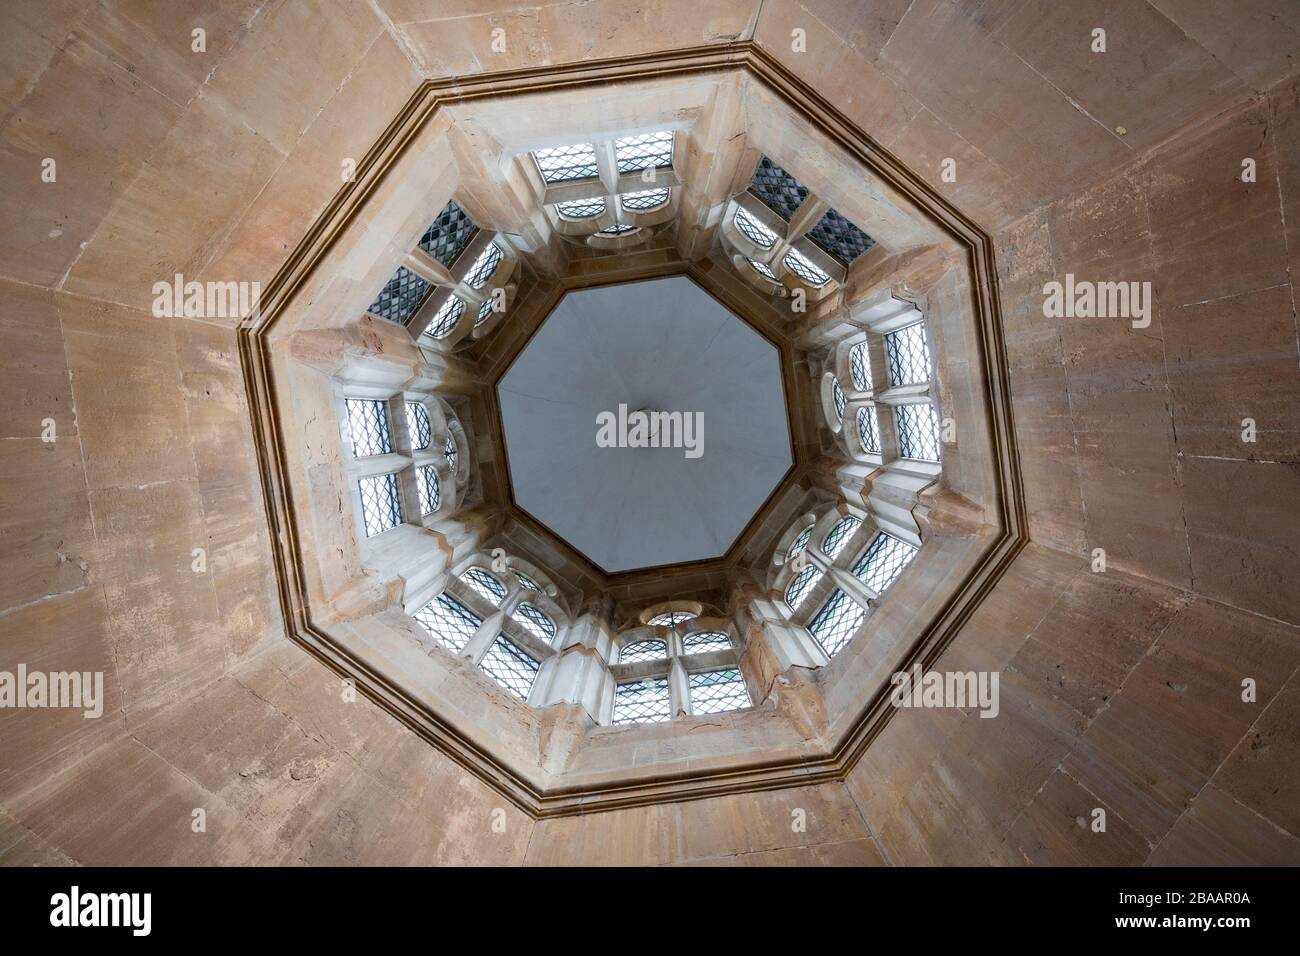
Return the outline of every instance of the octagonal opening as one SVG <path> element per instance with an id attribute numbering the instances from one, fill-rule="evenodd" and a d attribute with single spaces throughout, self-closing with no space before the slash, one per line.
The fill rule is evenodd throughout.
<path id="1" fill-rule="evenodd" d="M 514 503 L 609 574 L 708 560 L 724 556 L 793 466 L 791 435 L 779 353 L 775 345 L 691 280 L 680 276 L 568 292 L 541 325 L 496 385 Z"/>

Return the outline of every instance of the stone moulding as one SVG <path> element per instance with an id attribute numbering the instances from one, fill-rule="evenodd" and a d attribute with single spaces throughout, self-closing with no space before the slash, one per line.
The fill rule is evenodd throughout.
<path id="1" fill-rule="evenodd" d="M 818 94 L 756 44 L 749 41 L 423 82 L 358 164 L 354 181 L 344 184 L 264 288 L 260 311 L 242 322 L 237 335 L 273 552 L 279 598 L 288 637 L 362 691 L 402 723 L 536 819 L 742 792 L 808 785 L 844 779 L 891 716 L 887 685 L 872 690 L 849 727 L 827 752 L 801 759 L 749 762 L 728 767 L 636 778 L 595 788 L 563 787 L 539 790 L 344 647 L 313 621 L 306 597 L 300 540 L 295 524 L 283 433 L 276 412 L 276 385 L 269 339 L 277 320 L 419 131 L 443 106 L 549 90 L 580 89 L 674 75 L 695 75 L 741 70 L 773 92 L 844 151 L 910 199 L 966 250 L 982 362 L 999 530 L 978 561 L 912 643 L 899 669 L 932 666 L 1028 540 L 1023 491 L 1014 434 L 992 238 Z"/>

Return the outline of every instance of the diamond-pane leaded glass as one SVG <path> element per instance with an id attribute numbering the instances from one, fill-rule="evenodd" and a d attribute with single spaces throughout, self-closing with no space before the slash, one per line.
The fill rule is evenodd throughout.
<path id="1" fill-rule="evenodd" d="M 487 320 L 491 316 L 493 309 L 494 298 L 490 297 L 481 304 L 475 320 L 475 327 L 477 327 Z"/>
<path id="2" fill-rule="evenodd" d="M 433 636 L 450 649 L 456 652 L 462 651 L 482 623 L 482 619 L 448 595 L 441 594 L 414 614 L 417 621 Z"/>
<path id="3" fill-rule="evenodd" d="M 935 462 L 941 461 L 941 450 L 937 412 L 930 403 L 901 405 L 895 408 L 895 413 L 900 457 Z"/>
<path id="4" fill-rule="evenodd" d="M 439 480 L 435 470 L 432 466 L 423 466 L 416 469 L 416 478 L 418 494 L 422 515 L 427 515 L 437 511 L 440 501 L 440 489 Z"/>
<path id="5" fill-rule="evenodd" d="M 514 574 L 518 582 L 523 588 L 534 591 L 541 591 L 540 585 L 528 575 L 515 569 Z"/>
<path id="6" fill-rule="evenodd" d="M 737 206 L 734 221 L 737 229 L 751 241 L 763 248 L 770 248 L 777 239 L 777 235 L 759 220 L 746 211 L 743 207 Z"/>
<path id="7" fill-rule="evenodd" d="M 476 567 L 471 567 L 460 576 L 474 591 L 494 605 L 499 605 L 506 595 L 506 589 L 497 579 L 480 568 Z"/>
<path id="8" fill-rule="evenodd" d="M 465 301 L 453 295 L 448 297 L 440 308 L 434 319 L 423 333 L 437 339 L 444 338 L 454 329 L 465 308 Z"/>
<path id="9" fill-rule="evenodd" d="M 807 197 L 809 191 L 793 177 L 766 157 L 762 157 L 748 189 L 787 222 Z"/>
<path id="10" fill-rule="evenodd" d="M 380 401 L 347 399 L 346 403 L 350 431 L 355 457 L 362 457 L 392 453 L 393 447 L 387 412 L 386 404 Z"/>
<path id="11" fill-rule="evenodd" d="M 686 654 L 693 654 L 732 649 L 732 645 L 728 636 L 722 632 L 697 632 L 687 636 L 684 640 L 684 650 Z"/>
<path id="12" fill-rule="evenodd" d="M 847 266 L 874 245 L 874 240 L 834 210 L 828 210 L 822 218 L 808 233 L 809 238 L 843 265 Z"/>
<path id="13" fill-rule="evenodd" d="M 853 346 L 850 350 L 850 369 L 854 387 L 860 391 L 871 391 L 873 387 L 870 369 L 870 361 L 867 343 L 863 342 Z"/>
<path id="14" fill-rule="evenodd" d="M 815 287 L 819 287 L 829 281 L 830 276 L 814 264 L 805 256 L 796 249 L 791 249 L 783 261 L 784 265 L 796 274 L 806 283 Z"/>
<path id="15" fill-rule="evenodd" d="M 846 397 L 842 388 L 837 381 L 833 381 L 832 385 L 833 401 L 836 417 L 839 422 L 843 421 L 846 404 Z"/>
<path id="16" fill-rule="evenodd" d="M 648 623 L 655 626 L 663 626 L 672 627 L 681 622 L 693 619 L 696 615 L 686 611 L 669 611 L 660 614 L 651 619 Z"/>
<path id="17" fill-rule="evenodd" d="M 626 645 L 620 650 L 619 663 L 629 663 L 641 661 L 661 659 L 667 657 L 667 647 L 665 642 L 658 640 L 641 640 Z"/>
<path id="18" fill-rule="evenodd" d="M 395 274 L 386 284 L 368 310 L 372 314 L 395 323 L 405 325 L 416 311 L 430 288 L 430 283 L 403 266 L 399 266 Z"/>
<path id="19" fill-rule="evenodd" d="M 810 623 L 809 629 L 827 654 L 832 657 L 848 643 L 856 633 L 865 618 L 865 609 L 854 601 L 842 590 L 836 590 Z"/>
<path id="20" fill-rule="evenodd" d="M 536 150 L 533 154 L 544 180 L 549 183 L 561 182 L 593 177 L 597 175 L 596 157 L 593 145 L 583 143 L 568 146 L 556 147 Z"/>
<path id="21" fill-rule="evenodd" d="M 618 172 L 634 171 L 654 167 L 668 167 L 672 165 L 673 131 L 660 131 L 617 139 L 615 145 L 615 150 Z"/>
<path id="22" fill-rule="evenodd" d="M 495 243 L 491 243 L 483 251 L 473 265 L 467 278 L 469 285 L 476 289 L 481 288 L 492 277 L 503 257 L 502 251 Z"/>
<path id="23" fill-rule="evenodd" d="M 671 704 L 667 678 L 649 678 L 645 680 L 619 684 L 616 689 L 613 712 L 613 724 L 618 724 L 665 721 L 671 717 Z"/>
<path id="24" fill-rule="evenodd" d="M 880 447 L 878 425 L 874 406 L 859 406 L 857 413 L 857 424 L 861 445 L 865 451 L 876 454 L 880 454 Z"/>
<path id="25" fill-rule="evenodd" d="M 787 556 L 787 560 L 792 559 L 804 550 L 809 542 L 815 526 L 809 524 L 795 539 L 788 551 Z"/>
<path id="26" fill-rule="evenodd" d="M 598 216 L 605 211 L 606 205 L 604 198 L 576 200 L 558 203 L 556 208 L 561 217 L 571 220 L 581 220 Z"/>
<path id="27" fill-rule="evenodd" d="M 443 265 L 450 268 L 478 231 L 478 227 L 455 201 L 450 201 L 426 231 L 419 243 L 420 248 Z"/>
<path id="28" fill-rule="evenodd" d="M 540 639 L 549 642 L 555 637 L 556 627 L 549 617 L 532 605 L 525 603 L 520 603 L 514 612 L 514 616 L 520 624 Z"/>
<path id="29" fill-rule="evenodd" d="M 862 522 L 851 514 L 840 519 L 827 534 L 822 544 L 821 552 L 834 561 Z"/>
<path id="30" fill-rule="evenodd" d="M 502 636 L 498 636 L 481 661 L 480 667 L 502 686 L 520 698 L 526 700 L 536 677 L 539 667 L 536 661 Z"/>
<path id="31" fill-rule="evenodd" d="M 641 212 L 658 208 L 666 204 L 669 198 L 669 188 L 661 188 L 624 194 L 620 200 L 622 207 L 627 210 Z"/>
<path id="32" fill-rule="evenodd" d="M 885 591 L 914 556 L 917 549 L 904 541 L 882 532 L 876 535 L 864 553 L 852 567 L 851 572 L 869 588 L 879 594 Z"/>
<path id="33" fill-rule="evenodd" d="M 719 671 L 689 674 L 689 680 L 691 703 L 691 713 L 696 714 L 710 714 L 730 711 L 750 706 L 751 702 L 742 676 L 738 670 L 730 669 Z"/>
<path id="34" fill-rule="evenodd" d="M 359 479 L 359 487 L 365 528 L 367 536 L 373 536 L 396 527 L 402 519 L 396 474 L 378 476 Z"/>
<path id="35" fill-rule="evenodd" d="M 628 234 L 636 231 L 641 227 L 620 223 L 616 223 L 613 225 L 598 231 L 594 235 L 602 237 L 615 237 Z"/>
<path id="36" fill-rule="evenodd" d="M 793 610 L 797 610 L 805 598 L 822 576 L 822 572 L 815 566 L 810 564 L 794 576 L 787 588 L 785 599 L 789 607 Z"/>
<path id="37" fill-rule="evenodd" d="M 777 278 L 774 272 L 764 263 L 751 259 L 747 259 L 748 264 L 758 273 L 771 281 L 776 282 Z"/>
<path id="38" fill-rule="evenodd" d="M 448 463 L 449 468 L 452 474 L 456 475 L 458 453 L 457 446 L 454 437 L 449 435 L 446 439 L 444 446 L 444 455 Z"/>
<path id="39" fill-rule="evenodd" d="M 427 448 L 431 440 L 431 427 L 427 410 L 421 402 L 406 402 L 408 430 L 412 449 L 417 450 Z"/>
<path id="40" fill-rule="evenodd" d="M 931 377 L 931 366 L 923 322 L 918 322 L 885 335 L 885 343 L 890 381 L 895 386 L 928 382 Z"/>

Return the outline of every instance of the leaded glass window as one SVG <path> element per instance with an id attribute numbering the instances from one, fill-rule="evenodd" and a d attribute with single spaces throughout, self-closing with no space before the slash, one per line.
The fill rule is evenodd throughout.
<path id="1" fill-rule="evenodd" d="M 732 645 L 729 636 L 722 632 L 697 632 L 687 636 L 683 641 L 685 654 L 694 654 L 732 649 Z"/>
<path id="2" fill-rule="evenodd" d="M 418 496 L 422 515 L 427 515 L 436 512 L 440 503 L 440 486 L 438 477 L 435 470 L 432 466 L 421 466 L 416 469 L 416 479 Z"/>
<path id="3" fill-rule="evenodd" d="M 827 211 L 814 227 L 808 233 L 808 237 L 820 247 L 843 265 L 847 266 L 874 245 L 874 240 L 833 209 Z"/>
<path id="4" fill-rule="evenodd" d="M 661 659 L 667 657 L 667 644 L 661 640 L 641 640 L 626 645 L 621 648 L 619 659 L 619 663 L 630 663 L 642 661 Z"/>
<path id="5" fill-rule="evenodd" d="M 743 208 L 738 206 L 736 210 L 734 221 L 737 229 L 751 241 L 763 248 L 770 248 L 778 237 L 774 232 Z"/>
<path id="6" fill-rule="evenodd" d="M 624 209 L 631 211 L 642 212 L 659 208 L 668 202 L 670 192 L 668 188 L 654 189 L 624 194 L 620 199 L 621 204 Z"/>
<path id="7" fill-rule="evenodd" d="M 499 606 L 506 594 L 506 589 L 497 579 L 479 567 L 471 567 L 460 576 L 475 592 L 491 603 Z"/>
<path id="8" fill-rule="evenodd" d="M 464 249 L 478 232 L 478 228 L 463 209 L 454 201 L 450 201 L 426 231 L 418 244 L 421 249 L 443 265 L 450 268 Z"/>
<path id="9" fill-rule="evenodd" d="M 787 554 L 787 560 L 791 560 L 806 548 L 811 538 L 815 525 L 808 525 L 795 539 L 791 545 Z"/>
<path id="10" fill-rule="evenodd" d="M 514 574 L 519 584 L 527 590 L 538 591 L 542 590 L 539 584 L 527 574 L 521 571 L 514 570 Z"/>
<path id="11" fill-rule="evenodd" d="M 859 406 L 857 413 L 857 424 L 861 445 L 865 451 L 876 454 L 880 454 L 880 444 L 878 426 L 875 407 L 869 405 Z"/>
<path id="12" fill-rule="evenodd" d="M 465 308 L 465 301 L 451 294 L 439 309 L 433 320 L 423 333 L 437 339 L 446 337 L 455 327 Z"/>
<path id="13" fill-rule="evenodd" d="M 655 626 L 663 626 L 672 627 L 683 621 L 694 619 L 696 615 L 686 611 L 669 611 L 660 614 L 651 619 L 648 623 Z"/>
<path id="14" fill-rule="evenodd" d="M 488 319 L 493 311 L 494 297 L 489 297 L 481 303 L 478 313 L 475 320 L 475 326 L 476 328 Z"/>
<path id="15" fill-rule="evenodd" d="M 692 714 L 714 714 L 749 707 L 751 703 L 743 678 L 739 671 L 734 669 L 689 674 L 689 681 Z"/>
<path id="16" fill-rule="evenodd" d="M 849 515 L 840 519 L 827 534 L 823 542 L 821 550 L 830 560 L 834 561 L 862 522 L 854 516 Z"/>
<path id="17" fill-rule="evenodd" d="M 771 281 L 776 282 L 777 278 L 774 272 L 765 264 L 753 259 L 747 259 L 748 264 L 758 273 Z"/>
<path id="18" fill-rule="evenodd" d="M 605 211 L 606 205 L 604 198 L 594 198 L 557 203 L 556 208 L 561 217 L 571 220 L 580 220 L 592 218 L 600 215 Z"/>
<path id="19" fill-rule="evenodd" d="M 810 624 L 809 629 L 828 656 L 833 657 L 852 639 L 865 618 L 865 609 L 850 598 L 846 592 L 837 589 L 819 611 Z"/>
<path id="20" fill-rule="evenodd" d="M 910 544 L 881 531 L 875 536 L 866 550 L 852 567 L 851 573 L 877 594 L 884 593 L 914 556 L 917 549 Z"/>
<path id="21" fill-rule="evenodd" d="M 885 345 L 890 381 L 895 386 L 929 382 L 932 374 L 931 365 L 923 322 L 917 322 L 889 333 L 885 337 Z"/>
<path id="22" fill-rule="evenodd" d="M 895 411 L 900 457 L 938 463 L 941 458 L 941 448 L 939 438 L 939 425 L 937 412 L 929 402 L 896 406 Z"/>
<path id="23" fill-rule="evenodd" d="M 501 249 L 494 243 L 490 243 L 483 251 L 473 265 L 467 278 L 469 285 L 476 289 L 483 287 L 495 272 L 503 257 Z"/>
<path id="24" fill-rule="evenodd" d="M 395 274 L 385 285 L 375 300 L 368 308 L 368 312 L 379 317 L 397 324 L 405 325 L 416 311 L 430 289 L 430 283 L 404 266 L 399 266 Z"/>
<path id="25" fill-rule="evenodd" d="M 628 234 L 636 231 L 641 227 L 620 223 L 616 223 L 593 234 L 597 236 L 609 238 Z"/>
<path id="26" fill-rule="evenodd" d="M 362 507 L 363 519 L 367 536 L 374 536 L 391 529 L 401 523 L 402 517 L 397 478 L 395 473 L 359 479 L 359 488 Z"/>
<path id="27" fill-rule="evenodd" d="M 346 402 L 349 426 L 355 457 L 363 457 L 386 454 L 393 452 L 393 446 L 387 411 L 386 403 L 380 401 L 349 399 Z"/>
<path id="28" fill-rule="evenodd" d="M 521 603 L 516 609 L 513 616 L 521 625 L 543 641 L 550 642 L 556 636 L 556 626 L 548 616 L 531 604 Z"/>
<path id="29" fill-rule="evenodd" d="M 666 168 L 672 166 L 673 138 L 673 131 L 667 130 L 620 138 L 615 141 L 615 151 L 617 168 L 620 173 L 650 168 Z"/>
<path id="30" fill-rule="evenodd" d="M 454 436 L 448 435 L 444 444 L 444 454 L 450 470 L 453 475 L 456 474 L 458 451 Z"/>
<path id="31" fill-rule="evenodd" d="M 544 180 L 548 183 L 562 182 L 590 178 L 597 175 L 597 165 L 594 147 L 586 142 L 572 145 L 535 150 L 533 155 Z"/>
<path id="32" fill-rule="evenodd" d="M 783 261 L 785 266 L 796 274 L 806 283 L 815 287 L 820 287 L 830 280 L 830 276 L 818 267 L 796 249 L 791 248 Z"/>
<path id="33" fill-rule="evenodd" d="M 617 684 L 613 710 L 613 724 L 661 722 L 669 719 L 671 715 L 671 701 L 667 678 L 648 678 L 642 681 Z"/>
<path id="34" fill-rule="evenodd" d="M 406 402 L 408 428 L 412 449 L 419 450 L 427 448 L 431 440 L 431 430 L 430 421 L 426 407 L 420 402 Z"/>
<path id="35" fill-rule="evenodd" d="M 539 670 L 539 663 L 503 636 L 498 636 L 481 661 L 480 667 L 502 686 L 521 699 L 526 700 Z"/>
<path id="36" fill-rule="evenodd" d="M 852 380 L 856 389 L 866 392 L 872 390 L 872 381 L 869 354 L 867 343 L 863 342 L 853 346 L 850 350 L 850 367 Z"/>
<path id="37" fill-rule="evenodd" d="M 447 594 L 441 594 L 415 613 L 414 617 L 430 634 L 454 652 L 462 651 L 482 623 L 482 619 Z"/>
<path id="38" fill-rule="evenodd" d="M 788 221 L 808 196 L 809 191 L 792 176 L 764 156 L 760 161 L 750 184 L 749 190 L 775 212 Z"/>
<path id="39" fill-rule="evenodd" d="M 822 576 L 821 570 L 814 565 L 810 564 L 794 576 L 787 588 L 785 598 L 787 605 L 793 610 L 797 610 Z"/>
<path id="40" fill-rule="evenodd" d="M 843 421 L 846 404 L 846 397 L 841 386 L 837 380 L 832 382 L 833 401 L 836 417 L 839 422 Z"/>

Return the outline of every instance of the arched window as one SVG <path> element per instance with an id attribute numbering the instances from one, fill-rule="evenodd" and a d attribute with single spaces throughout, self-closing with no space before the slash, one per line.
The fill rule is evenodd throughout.
<path id="1" fill-rule="evenodd" d="M 467 278 L 469 285 L 476 289 L 483 287 L 495 272 L 503 257 L 502 251 L 495 242 L 489 244 L 483 251 L 473 265 Z"/>
<path id="2" fill-rule="evenodd" d="M 465 308 L 465 302 L 452 294 L 443 304 L 428 327 L 424 330 L 424 334 L 436 339 L 445 338 L 455 327 Z"/>
<path id="3" fill-rule="evenodd" d="M 633 642 L 622 647 L 619 656 L 619 663 L 622 664 L 666 658 L 668 653 L 666 643 L 661 640 L 653 639 Z"/>
<path id="4" fill-rule="evenodd" d="M 630 211 L 641 212 L 649 211 L 663 206 L 669 201 L 670 191 L 667 187 L 624 194 L 619 200 L 623 208 Z"/>
<path id="5" fill-rule="evenodd" d="M 875 410 L 874 406 L 864 405 L 858 408 L 857 415 L 857 424 L 861 446 L 865 451 L 880 454 L 880 442 Z"/>
<path id="6" fill-rule="evenodd" d="M 850 515 L 842 518 L 835 524 L 827 534 L 822 544 L 821 550 L 830 560 L 834 561 L 848 541 L 852 534 L 861 523 L 860 519 Z"/>
<path id="7" fill-rule="evenodd" d="M 793 610 L 797 610 L 807 595 L 823 574 L 816 566 L 810 564 L 793 577 L 787 588 L 785 598 L 787 605 Z"/>
<path id="8" fill-rule="evenodd" d="M 850 369 L 854 387 L 860 391 L 872 391 L 872 383 L 868 347 L 866 342 L 855 344 L 850 350 Z"/>
<path id="9" fill-rule="evenodd" d="M 497 579 L 479 567 L 470 567 L 461 576 L 462 580 L 481 596 L 493 604 L 499 606 L 506 594 L 506 589 Z"/>
<path id="10" fill-rule="evenodd" d="M 647 623 L 653 626 L 658 626 L 673 627 L 681 622 L 693 619 L 697 616 L 691 612 L 683 611 L 668 611 L 657 615 Z"/>
<path id="11" fill-rule="evenodd" d="M 753 259 L 747 259 L 749 266 L 762 276 L 774 282 L 778 281 L 774 272 L 765 264 Z"/>
<path id="12" fill-rule="evenodd" d="M 417 490 L 422 516 L 436 512 L 440 503 L 440 489 L 439 480 L 435 469 L 431 466 L 421 466 L 416 469 Z"/>
<path id="13" fill-rule="evenodd" d="M 883 593 L 894 581 L 915 555 L 917 550 L 914 546 L 882 531 L 875 536 L 868 547 L 851 569 L 851 573 L 877 594 Z"/>
<path id="14" fill-rule="evenodd" d="M 612 238 L 637 232 L 640 227 L 621 223 L 617 223 L 598 231 L 593 235 L 604 238 Z"/>
<path id="15" fill-rule="evenodd" d="M 777 238 L 777 234 L 748 212 L 743 207 L 737 206 L 734 218 L 734 223 L 738 231 L 751 241 L 760 247 L 766 249 L 771 248 Z"/>
<path id="16" fill-rule="evenodd" d="M 816 525 L 808 525 L 795 539 L 788 551 L 786 557 L 787 561 L 791 560 L 806 549 Z"/>
<path id="17" fill-rule="evenodd" d="M 453 436 L 448 435 L 444 444 L 444 456 L 453 475 L 456 473 L 457 463 L 457 446 Z"/>
<path id="18" fill-rule="evenodd" d="M 542 590 L 538 583 L 525 573 L 516 569 L 513 572 L 516 579 L 521 586 L 527 590 L 538 591 Z"/>
<path id="19" fill-rule="evenodd" d="M 522 626 L 543 641 L 549 642 L 554 639 L 557 632 L 556 626 L 547 615 L 530 604 L 520 603 L 516 609 L 513 616 Z"/>
<path id="20" fill-rule="evenodd" d="M 671 718 L 671 704 L 668 679 L 661 677 L 617 684 L 613 709 L 613 724 L 661 722 Z"/>
<path id="21" fill-rule="evenodd" d="M 575 221 L 593 218 L 603 214 L 606 208 L 606 204 L 604 198 L 594 198 L 556 203 L 556 210 L 562 218 Z"/>
<path id="22" fill-rule="evenodd" d="M 523 700 L 527 699 L 539 669 L 539 663 L 504 636 L 498 636 L 481 661 L 480 667 L 501 685 L 516 696 Z"/>
<path id="23" fill-rule="evenodd" d="M 797 250 L 792 248 L 783 260 L 785 266 L 797 275 L 806 283 L 815 287 L 820 287 L 830 281 L 830 275 L 819 268 L 805 256 Z"/>
<path id="24" fill-rule="evenodd" d="M 482 623 L 482 619 L 448 595 L 441 594 L 415 613 L 414 617 L 429 634 L 456 653 L 462 651 Z"/>
<path id="25" fill-rule="evenodd" d="M 837 421 L 842 422 L 846 405 L 846 397 L 838 381 L 832 381 L 832 388 L 834 405 Z"/>
<path id="26" fill-rule="evenodd" d="M 713 714 L 750 707 L 751 703 L 743 678 L 737 669 L 722 670 L 690 674 L 688 679 L 692 714 Z"/>
<path id="27" fill-rule="evenodd" d="M 391 453 L 394 449 L 389 424 L 386 403 L 381 401 L 346 399 L 346 408 L 355 457 L 366 457 Z"/>
<path id="28" fill-rule="evenodd" d="M 732 645 L 729 636 L 722 632 L 697 632 L 687 636 L 683 641 L 685 654 L 694 654 L 731 649 Z"/>
<path id="29" fill-rule="evenodd" d="M 421 402 L 406 402 L 408 431 L 410 435 L 411 446 L 413 450 L 420 450 L 428 447 L 431 440 L 431 429 L 429 417 L 427 410 Z"/>

